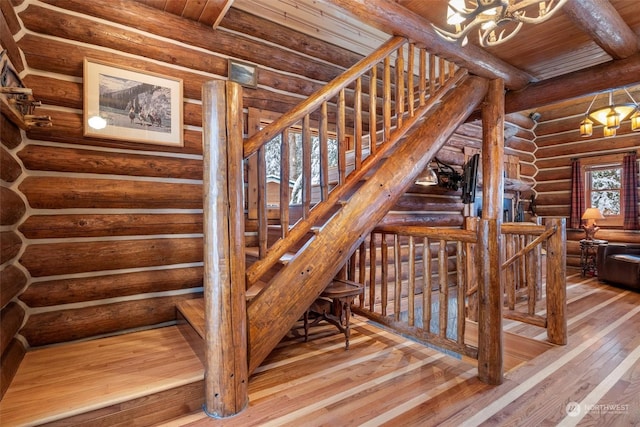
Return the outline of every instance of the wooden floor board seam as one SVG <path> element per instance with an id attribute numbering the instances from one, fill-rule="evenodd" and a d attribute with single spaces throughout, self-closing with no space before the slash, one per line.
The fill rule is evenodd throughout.
<path id="1" fill-rule="evenodd" d="M 597 404 L 602 398 L 625 374 L 640 358 L 640 345 L 630 354 L 601 382 L 580 402 L 578 403 L 577 414 L 573 413 L 565 417 L 559 425 L 562 427 L 572 427 L 577 425 L 588 413 L 588 409 Z"/>
<path id="2" fill-rule="evenodd" d="M 591 338 L 586 340 L 576 347 L 567 353 L 561 356 L 554 362 L 543 368 L 538 372 L 505 394 L 501 396 L 471 417 L 464 420 L 463 426 L 477 426 L 484 422 L 523 394 L 524 394 L 553 373 L 560 369 L 566 364 L 591 346 L 597 341 L 625 323 L 634 316 L 640 312 L 640 305 L 613 322 Z"/>

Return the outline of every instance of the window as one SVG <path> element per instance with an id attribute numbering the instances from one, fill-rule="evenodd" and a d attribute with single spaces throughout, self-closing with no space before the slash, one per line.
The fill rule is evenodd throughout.
<path id="1" fill-rule="evenodd" d="M 586 164 L 584 165 L 585 205 L 587 207 L 595 207 L 599 209 L 606 218 L 603 220 L 599 220 L 597 224 L 611 227 L 622 226 L 624 208 L 623 203 L 622 156 L 615 156 L 615 158 L 604 159 L 600 158 L 584 159 Z"/>

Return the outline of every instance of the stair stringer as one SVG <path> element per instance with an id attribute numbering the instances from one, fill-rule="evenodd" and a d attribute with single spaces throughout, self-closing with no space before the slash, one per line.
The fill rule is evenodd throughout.
<path id="1" fill-rule="evenodd" d="M 479 77 L 469 76 L 445 97 L 441 103 L 434 107 L 433 113 L 416 128 L 353 195 L 349 200 L 298 253 L 296 257 L 273 278 L 268 286 L 249 303 L 247 308 L 248 324 L 248 347 L 249 373 L 253 372 L 276 346 L 282 338 L 319 295 L 338 272 L 347 259 L 399 199 L 454 132 L 478 106 L 485 96 L 488 86 L 487 80 Z"/>

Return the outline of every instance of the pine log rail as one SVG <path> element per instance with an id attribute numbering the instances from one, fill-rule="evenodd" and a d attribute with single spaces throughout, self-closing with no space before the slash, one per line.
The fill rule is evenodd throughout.
<path id="1" fill-rule="evenodd" d="M 259 259 L 246 270 L 247 288 L 255 284 L 267 272 L 308 233 L 315 227 L 321 226 L 322 222 L 365 177 L 379 162 L 390 154 L 400 139 L 450 90 L 467 74 L 465 70 L 456 70 L 455 65 L 415 47 L 402 37 L 393 37 L 369 57 L 364 59 L 292 110 L 246 139 L 244 145 L 244 159 L 254 154 L 258 156 L 258 169 L 257 201 Z M 302 141 L 302 207 L 300 216 L 295 222 L 291 217 L 289 192 L 286 184 L 290 179 L 288 167 L 280 168 L 279 214 L 276 222 L 280 223 L 280 234 L 274 242 L 269 242 L 266 188 L 265 145 L 281 134 L 281 159 L 289 161 L 288 131 L 295 125 L 301 129 Z M 314 181 L 311 157 L 313 132 L 317 133 L 320 156 L 317 175 Z M 330 167 L 328 157 L 330 132 L 334 132 L 337 140 L 337 165 Z M 354 107 L 347 108 L 347 91 Z M 391 55 L 395 55 L 395 67 L 391 66 Z M 312 191 L 314 187 L 320 189 L 315 196 Z M 347 148 L 349 136 L 353 140 Z M 333 171 L 334 180 L 329 179 Z"/>
<path id="2" fill-rule="evenodd" d="M 357 313 L 397 331 L 427 342 L 439 347 L 474 359 L 478 359 L 478 348 L 465 343 L 466 307 L 466 285 L 472 272 L 465 269 L 465 259 L 474 256 L 477 233 L 474 228 L 458 229 L 416 226 L 382 226 L 374 229 L 369 238 L 368 253 L 366 244 L 361 246 L 358 253 L 353 254 L 348 270 L 353 279 L 365 284 L 365 293 L 352 310 Z M 450 280 L 452 272 L 456 277 Z"/>
<path id="3" fill-rule="evenodd" d="M 566 276 L 565 272 L 566 244 L 564 219 L 548 218 L 545 226 L 531 223 L 502 223 L 501 232 L 505 243 L 502 256 L 505 260 L 500 267 L 503 275 L 505 306 L 502 317 L 538 326 L 547 329 L 549 340 L 556 344 L 566 344 L 566 290 L 565 286 Z M 540 300 L 543 293 L 542 268 L 542 247 L 544 243 L 547 249 L 546 272 L 546 297 L 547 305 L 546 316 L 536 313 L 536 302 Z M 526 301 L 526 313 L 517 310 L 522 304 L 518 304 L 518 299 Z"/>

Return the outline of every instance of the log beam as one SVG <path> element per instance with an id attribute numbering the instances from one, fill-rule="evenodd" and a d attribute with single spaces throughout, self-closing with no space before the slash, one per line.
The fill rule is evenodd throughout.
<path id="1" fill-rule="evenodd" d="M 217 418 L 229 417 L 242 411 L 248 403 L 247 338 L 246 328 L 244 226 L 242 159 L 242 89 L 236 82 L 210 81 L 203 86 L 204 196 L 204 255 L 205 338 L 205 412 L 210 416 Z"/>
<path id="2" fill-rule="evenodd" d="M 482 108 L 483 136 L 482 150 L 483 182 L 483 205 L 482 220 L 479 230 L 479 246 L 486 249 L 479 251 L 478 281 L 479 301 L 478 323 L 480 332 L 478 339 L 478 374 L 480 379 L 489 384 L 502 384 L 503 378 L 502 296 L 504 287 L 501 279 L 500 268 L 501 241 L 500 226 L 502 217 L 504 152 L 503 146 L 504 136 L 504 83 L 499 80 L 492 80 L 489 85 L 489 90 Z"/>
<path id="3" fill-rule="evenodd" d="M 369 178 L 344 207 L 325 224 L 321 231 L 292 262 L 275 276 L 268 287 L 249 303 L 248 309 L 250 346 L 249 371 L 255 370 L 295 322 L 321 293 L 324 288 L 339 271 L 344 262 L 368 235 L 427 165 L 453 132 L 477 106 L 486 92 L 487 85 L 485 80 L 477 77 L 469 77 L 461 84 L 438 106 L 430 117 L 408 137 L 404 144 L 391 154 L 374 175 Z"/>
<path id="4" fill-rule="evenodd" d="M 342 8 L 346 12 L 361 21 L 387 33 L 400 34 L 421 45 L 427 46 L 430 52 L 454 62 L 474 74 L 491 79 L 500 78 L 504 80 L 507 87 L 514 90 L 521 89 L 532 80 L 531 76 L 524 72 L 489 54 L 477 46 L 470 44 L 462 48 L 458 45 L 447 41 L 437 34 L 429 21 L 395 2 L 387 0 L 320 0 L 324 2 Z"/>
<path id="5" fill-rule="evenodd" d="M 560 76 L 529 84 L 526 88 L 518 91 L 510 91 L 506 94 L 505 107 L 506 114 L 540 107 L 571 99 L 590 95 L 607 90 L 636 84 L 640 83 L 640 52 L 624 59 L 613 61 Z"/>
<path id="6" fill-rule="evenodd" d="M 622 18 L 610 2 L 601 0 L 568 1 L 563 7 L 562 11 L 568 17 L 571 22 L 581 29 L 614 59 L 624 59 L 638 52 L 639 46 L 638 37 Z"/>

